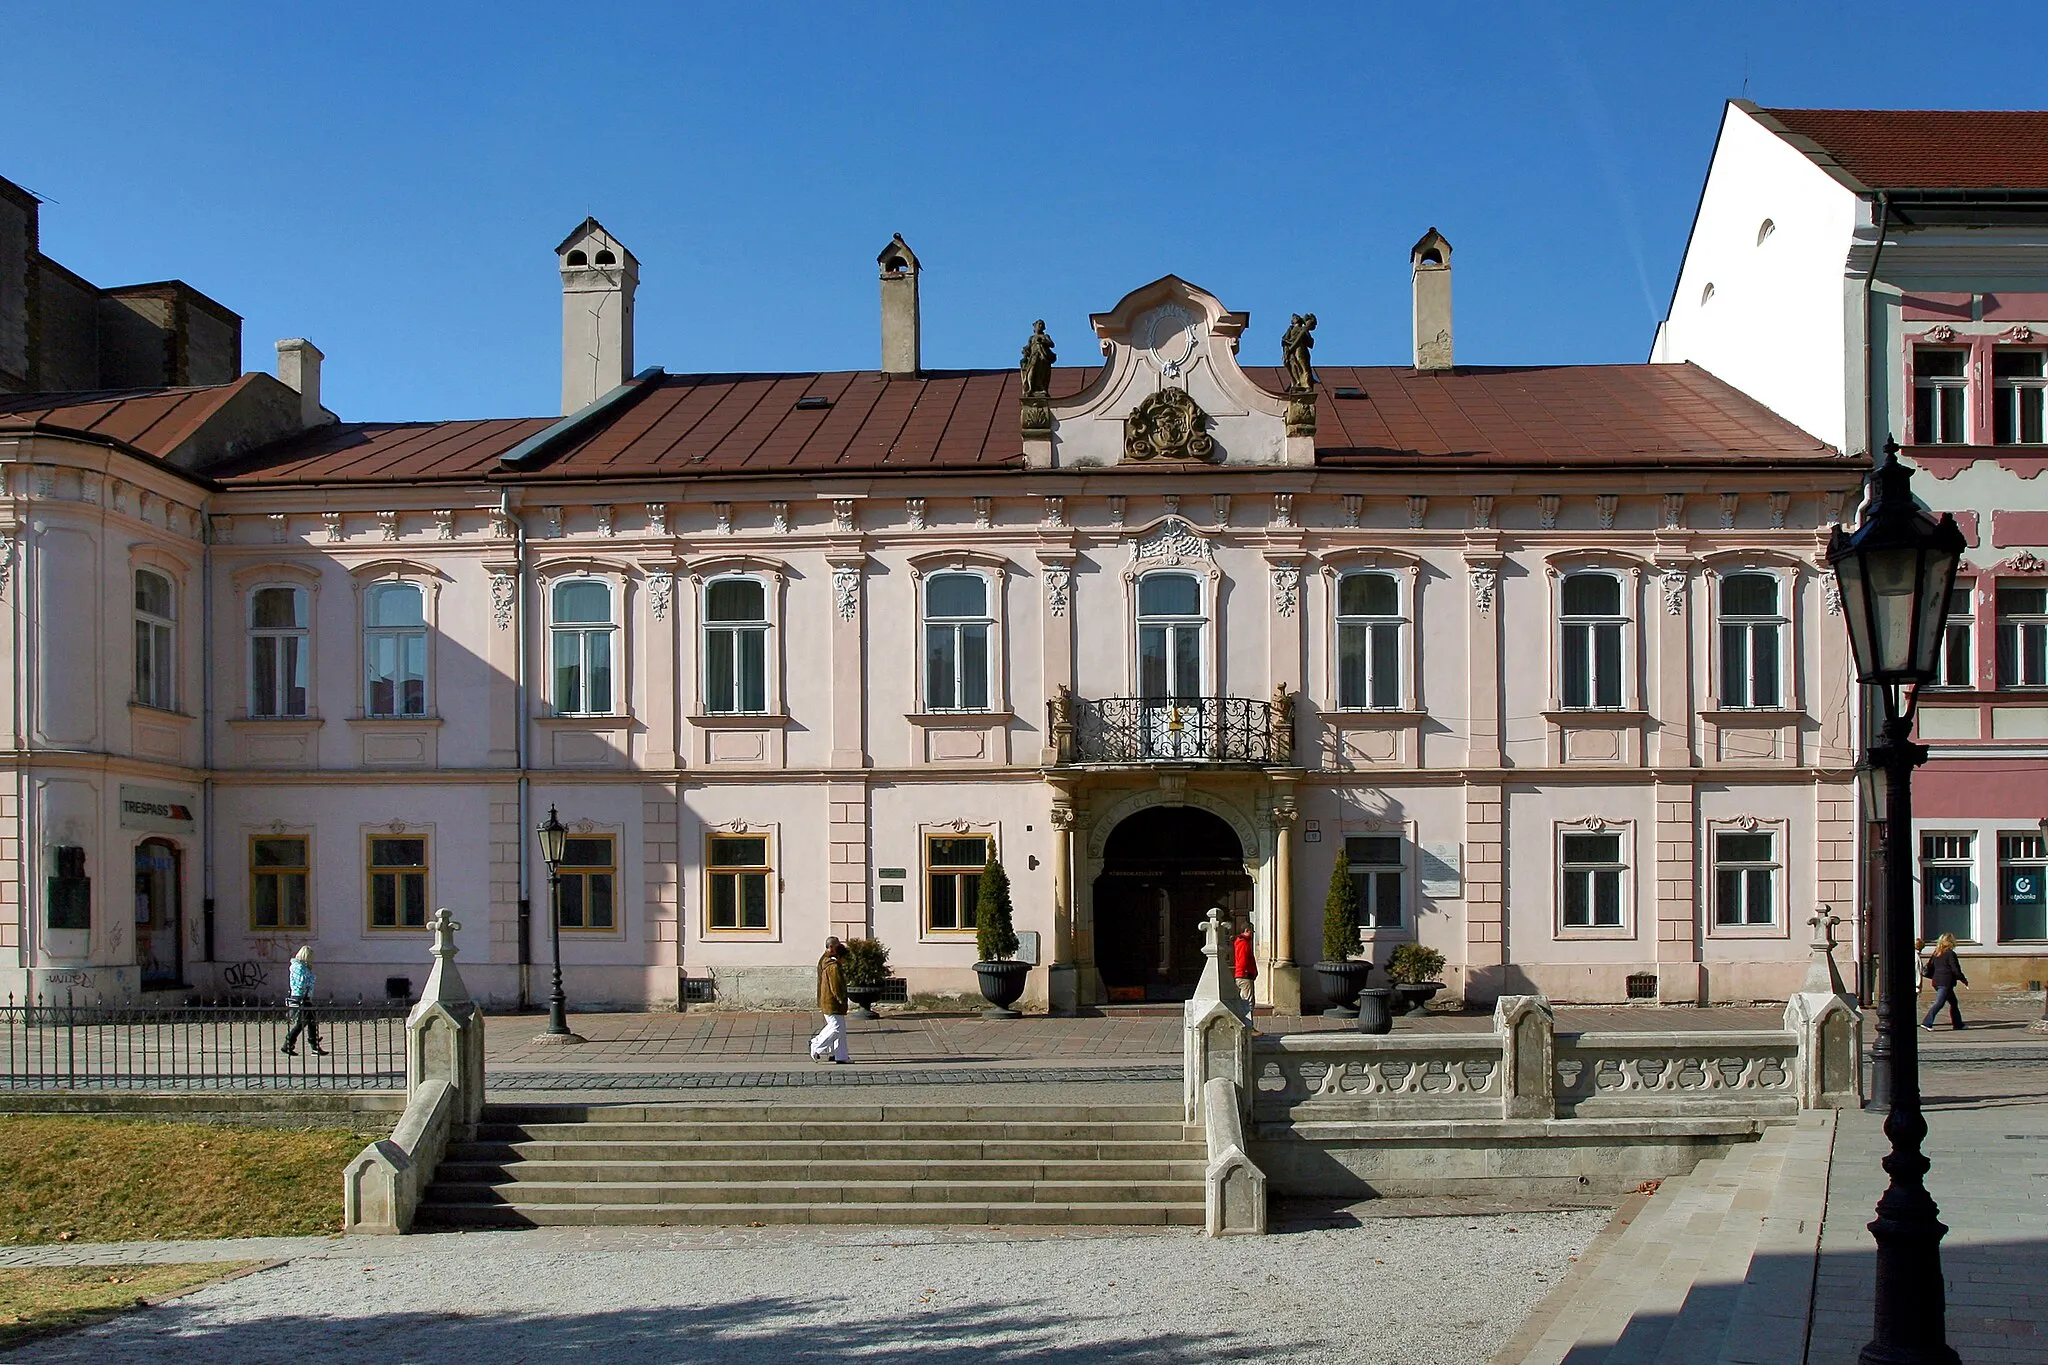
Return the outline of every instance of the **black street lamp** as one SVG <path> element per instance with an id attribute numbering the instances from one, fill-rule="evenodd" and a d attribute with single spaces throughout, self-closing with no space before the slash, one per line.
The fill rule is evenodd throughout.
<path id="1" fill-rule="evenodd" d="M 560 866 L 564 853 L 567 830 L 558 817 L 555 807 L 551 804 L 546 821 L 535 829 L 547 869 L 550 889 L 550 931 L 552 958 L 552 986 L 549 1004 L 549 1022 L 541 1039 L 568 1043 L 585 1041 L 569 1028 L 566 1018 L 566 1002 L 562 979 L 560 945 Z"/>
<path id="2" fill-rule="evenodd" d="M 1860 1365 L 1957 1365 L 1958 1355 L 1945 1341 L 1945 1292 L 1939 1253 L 1945 1227 L 1923 1181 L 1930 1164 L 1921 1149 L 1928 1129 L 1922 1111 L 1917 1066 L 1915 951 L 1913 945 L 1911 772 L 1929 753 L 1910 738 L 1918 687 L 1934 678 L 1951 590 L 1965 542 L 1951 514 L 1934 515 L 1914 498 L 1895 441 L 1887 440 L 1883 459 L 1871 473 L 1857 530 L 1834 529 L 1825 558 L 1837 575 L 1859 683 L 1878 689 L 1884 709 L 1883 729 L 1864 766 L 1885 775 L 1885 898 L 1881 949 L 1882 1037 L 1888 1057 L 1886 1134 L 1892 1149 L 1882 1164 L 1891 1179 L 1869 1226 L 1877 1246 L 1873 1337 L 1859 1355 Z"/>

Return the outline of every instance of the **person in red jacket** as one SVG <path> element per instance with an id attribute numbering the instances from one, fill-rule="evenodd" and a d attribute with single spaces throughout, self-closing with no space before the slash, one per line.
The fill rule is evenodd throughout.
<path id="1" fill-rule="evenodd" d="M 1248 920 L 1243 923 L 1233 941 L 1233 972 L 1249 1019 L 1254 998 L 1254 988 L 1257 971 L 1251 924 Z"/>

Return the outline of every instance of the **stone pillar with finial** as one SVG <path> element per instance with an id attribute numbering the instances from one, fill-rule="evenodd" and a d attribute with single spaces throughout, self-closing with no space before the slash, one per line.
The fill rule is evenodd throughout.
<path id="1" fill-rule="evenodd" d="M 1798 1037 L 1797 1087 L 1802 1108 L 1850 1108 L 1862 1105 L 1862 1014 L 1847 991 L 1834 957 L 1838 917 L 1824 904 L 1807 920 L 1813 931 L 1809 964 L 1801 989 L 1787 1001 L 1784 1028 Z"/>
<path id="2" fill-rule="evenodd" d="M 472 1130 L 482 1115 L 484 1082 L 484 1016 L 466 989 L 455 960 L 458 952 L 453 938 L 461 926 L 444 906 L 430 919 L 432 966 L 421 996 L 408 1018 L 407 1086 L 409 1095 L 430 1079 L 446 1079 L 458 1097 L 453 1123 L 460 1131 Z"/>
<path id="3" fill-rule="evenodd" d="M 1240 994 L 1228 961 L 1231 922 L 1220 907 L 1212 907 L 1202 923 L 1204 966 L 1193 996 L 1184 1007 L 1184 1092 L 1187 1123 L 1202 1122 L 1204 1088 L 1211 1078 L 1227 1078 L 1236 1084 L 1241 1103 L 1248 1106 L 1251 1089 L 1251 1031 L 1247 1023 L 1250 1005 Z"/>

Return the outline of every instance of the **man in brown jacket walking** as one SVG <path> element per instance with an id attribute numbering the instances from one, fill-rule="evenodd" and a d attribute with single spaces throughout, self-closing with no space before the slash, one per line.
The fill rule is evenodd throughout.
<path id="1" fill-rule="evenodd" d="M 825 1017 L 824 1027 L 810 1039 L 809 1052 L 815 1061 L 841 1064 L 849 1062 L 846 1021 L 848 999 L 843 974 L 843 961 L 848 951 L 835 935 L 825 940 L 824 952 L 817 966 L 818 1006 Z"/>

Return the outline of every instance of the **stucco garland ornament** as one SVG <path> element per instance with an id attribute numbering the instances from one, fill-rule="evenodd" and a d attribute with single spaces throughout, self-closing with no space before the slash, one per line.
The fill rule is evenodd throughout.
<path id="1" fill-rule="evenodd" d="M 1212 556 L 1209 545 L 1184 521 L 1175 517 L 1165 521 L 1154 534 L 1139 542 L 1133 555 L 1137 561 L 1158 560 L 1169 566 L 1210 561 Z"/>
<path id="2" fill-rule="evenodd" d="M 1045 579 L 1048 609 L 1054 617 L 1064 617 L 1068 611 L 1071 581 L 1069 566 L 1056 564 L 1046 566 Z"/>
<path id="3" fill-rule="evenodd" d="M 671 605 L 674 579 L 669 570 L 657 570 L 649 576 L 649 595 L 651 611 L 656 620 L 665 620 Z"/>
<path id="4" fill-rule="evenodd" d="M 851 565 L 840 565 L 833 568 L 833 580 L 838 612 L 841 619 L 847 621 L 854 619 L 858 605 L 859 570 Z"/>
<path id="5" fill-rule="evenodd" d="M 1498 571 L 1493 565 L 1473 565 L 1470 570 L 1475 605 L 1481 613 L 1490 613 L 1493 609 L 1498 578 Z"/>
<path id="6" fill-rule="evenodd" d="M 1678 616 L 1683 614 L 1687 575 L 1683 568 L 1671 567 L 1661 571 L 1660 578 L 1666 610 L 1669 615 Z"/>
<path id="7" fill-rule="evenodd" d="M 1842 596 L 1838 578 L 1833 568 L 1825 567 L 1820 570 L 1819 579 L 1823 595 L 1826 614 L 1832 617 L 1841 615 L 1843 610 Z"/>
<path id="8" fill-rule="evenodd" d="M 1281 617 L 1292 617 L 1297 609 L 1300 577 L 1298 568 L 1291 566 L 1274 566 L 1271 572 L 1275 610 Z"/>
<path id="9" fill-rule="evenodd" d="M 1165 387 L 1142 401 L 1126 419 L 1125 457 L 1133 460 L 1174 459 L 1207 461 L 1215 458 L 1216 444 L 1206 431 L 1210 420 L 1185 390 Z"/>
<path id="10" fill-rule="evenodd" d="M 514 603 L 515 581 L 511 573 L 495 572 L 490 575 L 491 604 L 493 621 L 498 630 L 510 629 Z"/>
<path id="11" fill-rule="evenodd" d="M 2048 561 L 2044 561 L 2030 550 L 2023 550 L 2018 554 L 2006 560 L 1998 566 L 2001 570 L 2013 573 L 2038 574 L 2048 570 Z"/>

